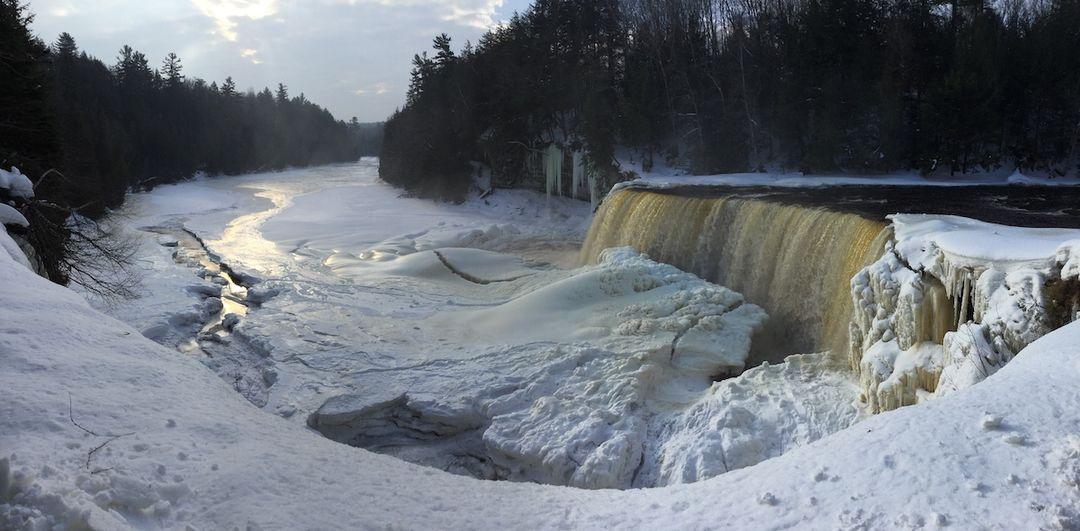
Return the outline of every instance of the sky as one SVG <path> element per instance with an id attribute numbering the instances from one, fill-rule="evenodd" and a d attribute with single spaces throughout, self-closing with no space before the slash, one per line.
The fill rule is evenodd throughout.
<path id="1" fill-rule="evenodd" d="M 284 82 L 292 95 L 303 93 L 308 99 L 328 108 L 338 119 L 347 120 L 354 116 L 365 122 L 383 120 L 404 101 L 413 54 L 430 49 L 433 36 L 444 31 L 452 37 L 457 50 L 468 40 L 475 42 L 483 32 L 529 6 L 529 0 L 30 0 L 29 7 L 34 16 L 33 31 L 50 44 L 64 30 L 73 35 L 80 49 L 112 65 L 121 46 L 127 44 L 147 55 L 154 67 L 171 51 L 181 56 L 185 75 L 220 82 L 231 75 L 239 88 L 260 90 Z"/>

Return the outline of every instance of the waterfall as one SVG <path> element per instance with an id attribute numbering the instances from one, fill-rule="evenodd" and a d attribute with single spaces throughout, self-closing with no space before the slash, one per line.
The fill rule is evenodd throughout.
<path id="1" fill-rule="evenodd" d="M 859 270 L 882 255 L 889 236 L 885 222 L 866 219 L 858 215 L 752 198 L 724 197 L 695 198 L 647 191 L 626 189 L 607 196 L 596 215 L 582 250 L 582 260 L 591 264 L 604 248 L 629 245 L 659 261 L 666 262 L 716 283 L 743 293 L 748 300 L 764 307 L 771 317 L 766 328 L 754 338 L 755 358 L 777 361 L 787 354 L 832 350 L 839 360 L 845 360 L 849 349 L 849 325 L 852 314 L 851 279 Z"/>

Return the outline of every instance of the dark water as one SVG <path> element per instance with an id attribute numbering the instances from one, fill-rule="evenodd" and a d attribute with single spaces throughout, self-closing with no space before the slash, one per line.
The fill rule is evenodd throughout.
<path id="1" fill-rule="evenodd" d="M 868 218 L 883 220 L 888 214 L 902 213 L 951 214 L 1001 224 L 1031 227 L 1069 227 L 1080 228 L 1080 186 L 878 186 L 850 185 L 813 188 L 789 188 L 758 186 L 706 186 L 694 185 L 653 191 L 657 193 L 701 197 L 715 197 L 731 195 L 760 198 L 785 203 L 824 207 L 830 210 L 855 213 Z"/>

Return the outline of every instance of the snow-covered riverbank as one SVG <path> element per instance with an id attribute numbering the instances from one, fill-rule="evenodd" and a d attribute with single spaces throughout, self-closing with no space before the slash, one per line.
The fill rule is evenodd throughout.
<path id="1" fill-rule="evenodd" d="M 1080 398 L 1074 388 L 1080 372 L 1080 330 L 1073 324 L 1033 344 L 986 382 L 928 403 L 876 416 L 815 443 L 858 420 L 855 384 L 815 355 L 799 356 L 712 385 L 710 376 L 742 366 L 749 334 L 761 315 L 737 294 L 627 251 L 608 252 L 596 267 L 570 268 L 588 218 L 587 205 L 510 191 L 460 206 L 397 198 L 396 191 L 374 181 L 370 163 L 186 183 L 135 196 L 124 211 L 130 227 L 184 226 L 199 235 L 216 258 L 244 276 L 259 303 L 222 339 L 200 341 L 201 353 L 182 354 L 140 336 L 152 329 L 167 346 L 176 346 L 202 325 L 176 318 L 202 306 L 212 278 L 201 275 L 156 233 L 142 233 L 144 268 L 154 276 L 141 300 L 109 310 L 136 328 L 102 316 L 68 290 L 48 284 L 0 253 L 0 389 L 6 389 L 0 412 L 0 527 L 89 523 L 92 527 L 295 528 L 364 527 L 737 527 L 1076 527 L 1080 464 Z M 586 486 L 675 485 L 648 490 L 600 491 L 471 479 L 340 444 L 332 438 L 464 474 Z"/>

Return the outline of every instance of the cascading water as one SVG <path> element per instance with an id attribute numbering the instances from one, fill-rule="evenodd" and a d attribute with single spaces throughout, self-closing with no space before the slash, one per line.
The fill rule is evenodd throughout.
<path id="1" fill-rule="evenodd" d="M 868 219 L 858 215 L 758 199 L 726 196 L 699 198 L 625 188 L 607 197 L 596 215 L 582 250 L 582 260 L 591 264 L 604 248 L 629 245 L 651 257 L 745 294 L 748 300 L 764 307 L 770 316 L 769 324 L 754 338 L 755 360 L 779 361 L 786 354 L 832 350 L 840 360 L 848 351 L 852 304 L 850 280 L 859 270 L 882 255 L 889 236 L 885 222 Z"/>

